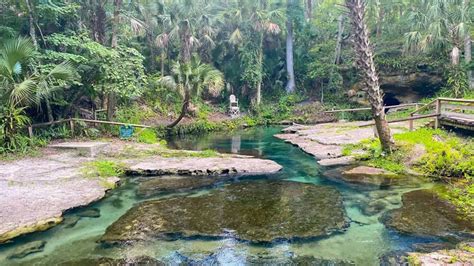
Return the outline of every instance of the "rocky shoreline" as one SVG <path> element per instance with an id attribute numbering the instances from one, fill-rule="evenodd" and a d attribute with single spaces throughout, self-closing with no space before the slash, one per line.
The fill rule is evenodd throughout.
<path id="1" fill-rule="evenodd" d="M 182 158 L 166 158 L 154 155 L 152 151 L 156 150 L 168 152 L 166 148 L 155 145 L 136 144 L 114 140 L 104 147 L 104 142 L 99 143 L 102 149 L 86 154 L 98 157 L 84 157 L 84 147 L 94 147 L 93 142 L 79 142 L 56 145 L 67 149 L 46 148 L 41 151 L 42 156 L 37 158 L 29 158 L 8 162 L 0 162 L 0 243 L 5 242 L 24 234 L 46 230 L 62 222 L 62 216 L 65 211 L 79 207 L 86 206 L 105 197 L 107 191 L 117 186 L 121 179 L 117 177 L 111 177 L 87 176 L 85 169 L 91 166 L 87 164 L 99 160 L 110 160 L 124 165 L 126 172 L 130 174 L 139 174 L 158 175 L 172 173 L 176 174 L 207 175 L 217 176 L 233 174 L 261 174 L 274 173 L 281 170 L 281 166 L 272 161 L 259 159 L 251 157 L 234 157 L 217 154 L 215 158 L 199 158 L 195 152 L 188 152 L 190 157 Z M 74 146 L 80 147 L 75 151 Z"/>

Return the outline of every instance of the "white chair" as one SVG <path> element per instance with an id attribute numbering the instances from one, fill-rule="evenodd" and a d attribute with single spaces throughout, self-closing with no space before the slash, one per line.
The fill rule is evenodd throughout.
<path id="1" fill-rule="evenodd" d="M 240 110 L 238 105 L 238 101 L 235 95 L 231 94 L 229 98 L 230 104 L 229 109 L 229 113 L 231 117 L 236 117 L 240 116 Z"/>

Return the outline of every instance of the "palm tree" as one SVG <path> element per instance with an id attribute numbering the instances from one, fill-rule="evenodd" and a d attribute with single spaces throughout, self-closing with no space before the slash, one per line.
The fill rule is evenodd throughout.
<path id="1" fill-rule="evenodd" d="M 34 56 L 35 52 L 35 47 L 29 39 L 19 38 L 5 42 L 0 52 L 0 101 L 4 109 L 3 117 L 12 117 L 13 114 L 24 115 L 23 109 L 30 107 L 40 106 L 43 101 L 47 104 L 48 120 L 53 121 L 52 111 L 49 104 L 49 99 L 58 91 L 65 87 L 76 78 L 76 73 L 72 66 L 66 62 L 54 66 L 50 71 L 41 71 L 39 67 L 32 65 L 30 61 Z M 10 132 L 15 129 L 15 124 L 5 124 L 4 132 Z M 14 121 L 13 118 L 8 121 Z"/>
<path id="2" fill-rule="evenodd" d="M 228 20 L 225 23 L 233 25 L 229 38 L 229 43 L 242 47 L 239 51 L 243 61 L 251 61 L 244 70 L 242 74 L 242 79 L 246 81 L 251 87 L 255 87 L 255 95 L 254 99 L 257 106 L 261 104 L 261 93 L 263 74 L 263 61 L 264 39 L 267 34 L 276 35 L 281 32 L 281 25 L 285 19 L 285 15 L 284 9 L 278 8 L 273 8 L 268 5 L 268 1 L 260 0 L 234 0 L 224 12 L 220 16 Z"/>
<path id="3" fill-rule="evenodd" d="M 441 0 L 418 0 L 413 4 L 417 7 L 410 12 L 409 17 L 412 27 L 412 31 L 405 33 L 405 50 L 411 52 L 435 50 L 436 51 L 442 51 L 449 46 L 452 65 L 459 65 L 460 49 L 468 33 L 468 26 L 472 21 L 469 15 L 468 10 L 469 6 L 467 1 L 463 1 L 457 0 L 453 1 Z"/>
<path id="4" fill-rule="evenodd" d="M 383 104 L 383 95 L 380 89 L 379 81 L 373 58 L 373 53 L 369 38 L 368 31 L 365 21 L 365 5 L 363 0 L 346 0 L 345 2 L 348 9 L 353 31 L 354 44 L 354 48 L 357 58 L 357 64 L 363 74 L 363 78 L 366 85 L 368 98 L 371 105 L 372 113 L 375 123 L 380 141 L 384 152 L 389 153 L 392 151 L 393 141 L 390 130 L 385 115 Z"/>
<path id="5" fill-rule="evenodd" d="M 190 102 L 197 99 L 205 91 L 213 95 L 217 95 L 224 87 L 224 78 L 222 73 L 210 65 L 202 63 L 200 59 L 194 55 L 188 63 L 183 63 L 180 61 L 175 62 L 171 69 L 171 75 L 163 77 L 161 80 L 161 84 L 166 87 L 179 91 L 183 98 L 183 103 L 180 115 L 175 121 L 167 126 L 170 128 L 176 126 L 184 117 L 187 113 Z"/>

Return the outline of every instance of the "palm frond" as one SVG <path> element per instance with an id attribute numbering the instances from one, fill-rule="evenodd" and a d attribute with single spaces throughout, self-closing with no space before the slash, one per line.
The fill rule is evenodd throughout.
<path id="1" fill-rule="evenodd" d="M 17 107 L 35 102 L 35 91 L 37 84 L 36 80 L 32 78 L 27 78 L 21 82 L 14 85 L 12 90 L 10 93 L 9 101 L 12 106 Z"/>

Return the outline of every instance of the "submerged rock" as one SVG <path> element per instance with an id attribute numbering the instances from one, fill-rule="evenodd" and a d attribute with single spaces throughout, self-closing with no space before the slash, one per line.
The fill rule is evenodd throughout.
<path id="1" fill-rule="evenodd" d="M 349 183 L 358 185 L 375 186 L 381 188 L 399 187 L 408 188 L 417 188 L 423 183 L 420 177 L 398 175 L 381 169 L 364 166 L 359 166 L 357 167 L 338 167 L 324 172 L 323 176 L 334 181 Z"/>
<path id="2" fill-rule="evenodd" d="M 169 258 L 167 258 L 160 260 L 145 256 L 130 258 L 115 259 L 106 257 L 100 258 L 86 258 L 81 260 L 64 262 L 64 263 L 58 265 L 79 266 L 85 265 L 92 266 L 101 266 L 105 265 L 110 266 L 126 266 L 145 265 L 149 266 L 162 265 L 222 265 L 227 263 L 222 262 L 217 254 L 212 254 L 201 259 L 193 259 L 182 255 L 178 253 Z M 246 256 L 237 258 L 238 261 L 232 261 L 231 264 L 242 265 L 306 265 L 329 266 L 350 266 L 355 265 L 352 261 L 330 260 L 312 257 L 313 256 L 294 256 L 286 258 L 271 257 Z"/>
<path id="3" fill-rule="evenodd" d="M 86 209 L 78 212 L 77 215 L 77 216 L 81 217 L 96 218 L 100 217 L 100 210 L 96 208 L 91 208 L 93 209 Z"/>
<path id="4" fill-rule="evenodd" d="M 144 266 L 149 266 L 168 265 L 153 258 L 145 256 L 139 256 L 141 257 L 127 258 L 117 259 L 105 257 L 99 258 L 85 258 L 80 260 L 70 261 L 66 261 L 57 265 L 72 266 L 81 266 L 85 265 L 90 266 L 139 266 L 137 265 Z"/>
<path id="5" fill-rule="evenodd" d="M 229 179 L 225 177 L 213 176 L 180 176 L 172 175 L 168 176 L 157 177 L 141 182 L 139 186 L 137 191 L 137 195 L 141 197 L 148 197 L 164 193 L 174 192 L 181 191 L 179 192 L 186 191 L 211 186 L 215 183 Z"/>
<path id="6" fill-rule="evenodd" d="M 80 219 L 80 217 L 76 216 L 71 216 L 66 218 L 65 218 L 63 222 L 63 226 L 66 228 L 71 228 L 75 226 L 78 222 Z"/>
<path id="7" fill-rule="evenodd" d="M 16 248 L 13 252 L 8 258 L 11 259 L 18 259 L 23 258 L 33 253 L 42 252 L 46 243 L 46 241 L 34 241 L 20 246 Z"/>
<path id="8" fill-rule="evenodd" d="M 100 241 L 110 243 L 145 240 L 156 238 L 166 238 L 179 236 L 188 237 L 198 236 L 209 237 L 222 237 L 231 235 L 239 239 L 255 242 L 268 242 L 280 239 L 307 238 L 323 236 L 346 228 L 349 224 L 342 203 L 342 198 L 338 191 L 332 188 L 303 183 L 279 181 L 259 182 L 254 181 L 229 185 L 205 195 L 196 197 L 182 197 L 144 202 L 134 207 L 107 229 Z"/>
<path id="9" fill-rule="evenodd" d="M 401 232 L 421 236 L 446 236 L 452 234 L 466 233 L 471 235 L 474 231 L 474 221 L 462 219 L 460 215 L 456 210 L 455 206 L 444 200 L 439 198 L 435 193 L 429 190 L 417 190 L 406 193 L 402 196 L 402 200 L 403 204 L 401 208 L 390 211 L 382 218 L 382 222 L 387 226 Z"/>

